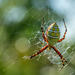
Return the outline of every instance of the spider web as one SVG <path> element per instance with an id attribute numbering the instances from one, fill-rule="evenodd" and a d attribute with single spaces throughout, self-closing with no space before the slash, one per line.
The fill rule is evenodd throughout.
<path id="1" fill-rule="evenodd" d="M 13 70 L 15 67 L 17 63 L 18 65 L 15 70 L 22 66 L 22 67 L 24 70 L 26 66 L 27 61 L 31 62 L 29 61 L 32 61 L 25 58 L 30 56 L 46 45 L 46 43 L 43 39 L 42 36 L 41 27 L 41 23 L 44 16 L 44 21 L 43 28 L 45 33 L 48 27 L 48 26 L 54 22 L 56 22 L 59 27 L 61 35 L 60 38 L 62 38 L 65 31 L 65 28 L 62 19 L 64 16 L 66 24 L 68 30 L 66 36 L 65 40 L 61 42 L 54 45 L 60 52 L 63 56 L 68 62 L 68 66 L 63 70 L 63 74 L 60 72 L 59 71 L 54 68 L 56 68 L 58 69 L 62 67 L 62 63 L 60 58 L 57 54 L 53 49 L 49 50 L 46 50 L 34 58 L 33 57 L 33 61 L 37 61 L 41 64 L 44 63 L 44 67 L 43 67 L 38 71 L 40 71 L 40 75 L 48 75 L 46 74 L 56 75 L 54 74 L 59 75 L 57 74 L 62 75 L 60 74 L 65 75 L 64 74 L 69 75 L 74 75 L 75 73 L 74 69 L 75 71 L 74 63 L 75 61 L 73 60 L 75 56 L 75 49 L 74 44 L 75 46 L 74 35 L 74 18 L 74 14 L 73 13 L 71 18 L 73 18 L 73 19 L 70 19 L 69 14 L 71 14 L 71 12 L 70 11 L 68 15 L 67 12 L 70 10 L 66 10 L 66 11 L 65 15 L 63 11 L 69 7 L 68 3 L 66 8 L 61 9 L 64 10 L 60 12 L 60 15 L 59 12 L 58 13 L 59 9 L 55 6 L 58 10 L 54 10 L 56 9 L 52 7 L 52 3 L 54 5 L 52 1 L 53 0 L 48 1 L 40 0 L 37 1 L 33 0 L 31 2 L 32 6 L 28 8 L 28 9 L 22 6 L 23 2 L 21 4 L 20 2 L 20 0 L 18 1 L 16 6 L 14 6 L 14 2 L 15 3 L 13 0 L 9 1 L 9 0 L 4 3 L 10 2 L 10 4 L 7 8 L 6 10 L 1 10 L 5 12 L 6 13 L 3 13 L 1 20 L 2 20 L 0 23 L 1 24 L 0 28 L 0 42 L 1 40 L 0 47 L 0 59 L 1 57 L 0 64 L 0 71 L 1 75 L 4 75 L 6 71 L 6 73 L 7 75 L 12 73 L 9 73 L 9 71 Z M 41 61 L 41 59 L 46 60 L 46 58 L 49 63 Z M 66 3 L 66 1 L 62 1 L 65 3 Z M 18 8 L 18 4 L 20 4 L 19 7 Z M 19 12 L 18 15 L 16 12 Z M 14 15 L 14 13 L 16 13 L 16 15 Z M 60 2 L 59 0 L 58 5 Z M 25 65 L 24 68 L 23 66 L 24 65 Z M 67 71 L 64 70 L 68 69 L 67 70 Z M 15 73 L 11 74 L 13 75 Z M 11 17 L 12 14 L 12 19 Z M 3 21 L 3 25 L 2 22 Z M 21 65 L 22 63 L 23 65 Z M 67 72 L 68 70 L 68 74 Z M 20 15 L 21 14 L 23 15 Z M 15 17 L 16 16 L 16 19 Z M 25 18 L 27 19 L 24 19 Z M 24 20 L 26 21 L 23 21 Z M 28 65 L 30 64 L 27 64 Z M 57 65 L 59 66 L 56 66 Z"/>

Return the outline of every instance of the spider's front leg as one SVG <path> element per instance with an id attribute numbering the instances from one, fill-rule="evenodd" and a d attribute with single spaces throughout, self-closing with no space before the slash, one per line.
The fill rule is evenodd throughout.
<path id="1" fill-rule="evenodd" d="M 63 66 L 61 69 L 65 66 L 63 60 L 68 64 L 67 62 L 58 50 L 53 46 L 52 47 L 59 56 L 60 56 Z"/>
<path id="2" fill-rule="evenodd" d="M 64 19 L 63 20 L 65 28 L 65 32 L 63 36 L 63 38 L 59 39 L 58 42 L 60 42 L 65 39 L 65 34 L 66 36 L 67 29 Z"/>
<path id="3" fill-rule="evenodd" d="M 30 59 L 36 56 L 45 50 L 48 46 L 47 44 L 46 46 L 45 46 L 37 52 L 31 56 L 30 55 Z"/>
<path id="4" fill-rule="evenodd" d="M 44 34 L 43 27 L 44 18 L 43 18 L 41 26 L 42 36 L 46 43 L 47 42 L 48 44 L 48 42 Z"/>

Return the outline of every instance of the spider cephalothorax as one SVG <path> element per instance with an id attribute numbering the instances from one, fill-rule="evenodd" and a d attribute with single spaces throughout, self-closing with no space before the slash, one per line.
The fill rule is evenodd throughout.
<path id="1" fill-rule="evenodd" d="M 52 48 L 53 48 L 56 53 L 60 56 L 63 66 L 61 69 L 64 67 L 64 62 L 63 62 L 64 60 L 67 64 L 67 62 L 63 57 L 61 53 L 55 48 L 56 47 L 52 45 L 54 45 L 59 42 L 60 42 L 65 39 L 65 35 L 67 31 L 66 25 L 64 19 L 63 20 L 65 28 L 65 32 L 63 36 L 63 38 L 59 39 L 60 37 L 60 31 L 58 26 L 55 22 L 48 27 L 46 33 L 46 37 L 44 34 L 43 27 L 43 23 L 44 19 L 43 17 L 42 26 L 41 24 L 42 36 L 43 38 L 47 44 L 46 46 L 45 46 L 37 52 L 31 56 L 30 55 L 30 59 L 34 57 L 42 52 L 47 48 L 48 48 L 48 50 Z"/>

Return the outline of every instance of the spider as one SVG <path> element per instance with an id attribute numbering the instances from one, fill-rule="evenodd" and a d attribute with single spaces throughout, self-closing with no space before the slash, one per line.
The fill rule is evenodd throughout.
<path id="1" fill-rule="evenodd" d="M 65 32 L 63 36 L 63 38 L 59 39 L 60 37 L 60 31 L 58 26 L 55 22 L 48 27 L 46 31 L 46 36 L 44 35 L 43 26 L 44 18 L 43 18 L 41 26 L 42 36 L 44 40 L 44 41 L 48 44 L 45 46 L 37 52 L 28 58 L 30 59 L 36 56 L 42 52 L 47 48 L 49 49 L 47 50 L 51 50 L 52 47 L 54 51 L 58 54 L 61 59 L 63 65 L 61 69 L 65 66 L 64 63 L 65 62 L 68 64 L 67 62 L 59 51 L 55 48 L 54 44 L 58 43 L 65 39 L 65 34 L 66 36 L 67 29 L 64 19 L 63 20 L 65 28 Z"/>

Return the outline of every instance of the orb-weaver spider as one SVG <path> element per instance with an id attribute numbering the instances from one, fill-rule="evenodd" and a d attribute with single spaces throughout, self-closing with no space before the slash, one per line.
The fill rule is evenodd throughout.
<path id="1" fill-rule="evenodd" d="M 56 53 L 60 56 L 63 66 L 61 69 L 65 66 L 64 65 L 63 59 L 67 64 L 67 62 L 62 55 L 55 47 L 56 46 L 52 46 L 55 44 L 59 42 L 60 42 L 65 39 L 65 35 L 67 31 L 66 25 L 64 19 L 63 20 L 65 28 L 65 32 L 63 36 L 63 38 L 59 39 L 60 37 L 60 31 L 57 24 L 55 22 L 49 26 L 46 32 L 46 37 L 45 37 L 43 29 L 43 24 L 44 18 L 43 18 L 41 26 L 42 34 L 42 36 L 44 40 L 47 44 L 46 46 L 45 46 L 37 52 L 31 56 L 30 55 L 30 59 L 34 57 L 42 52 L 47 48 L 48 48 L 48 50 L 52 48 L 53 48 Z"/>

